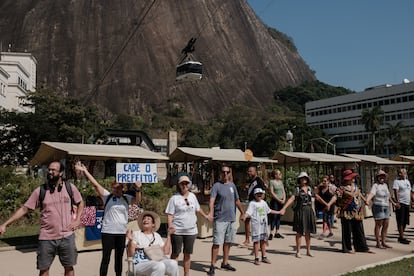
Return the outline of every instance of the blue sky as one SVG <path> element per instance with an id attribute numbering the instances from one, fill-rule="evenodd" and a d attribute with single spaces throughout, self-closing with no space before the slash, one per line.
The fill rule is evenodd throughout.
<path id="1" fill-rule="evenodd" d="M 292 38 L 302 57 L 312 70 L 316 70 L 316 75 L 319 80 L 330 85 L 344 87 L 359 92 L 368 87 L 387 83 L 392 84 L 401 83 L 404 78 L 414 81 L 414 0 L 272 0 L 246 0 L 264 23 L 286 34 Z"/>

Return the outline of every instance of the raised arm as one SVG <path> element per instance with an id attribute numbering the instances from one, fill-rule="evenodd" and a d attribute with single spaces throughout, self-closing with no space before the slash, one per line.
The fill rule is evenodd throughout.
<path id="1" fill-rule="evenodd" d="M 138 181 L 134 183 L 135 191 L 135 198 L 133 198 L 131 204 L 134 204 L 141 205 L 142 195 L 142 183 Z"/>
<path id="2" fill-rule="evenodd" d="M 129 229 L 128 231 L 127 229 L 127 236 L 128 240 L 127 249 L 127 255 L 128 257 L 132 257 L 134 256 L 137 244 L 136 243 L 134 240 L 134 238 L 133 231 Z"/>
<path id="3" fill-rule="evenodd" d="M 84 174 L 94 187 L 99 196 L 102 197 L 104 196 L 104 192 L 105 190 L 96 180 L 88 171 L 85 165 L 83 164 L 76 164 L 75 166 L 75 170 L 83 172 Z"/>

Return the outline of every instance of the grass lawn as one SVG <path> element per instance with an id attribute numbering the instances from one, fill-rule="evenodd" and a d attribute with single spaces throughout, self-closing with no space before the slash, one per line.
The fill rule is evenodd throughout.
<path id="1" fill-rule="evenodd" d="M 6 228 L 6 232 L 0 239 L 0 247 L 11 246 L 22 246 L 36 244 L 37 242 L 39 231 L 39 225 L 20 225 L 16 226 L 12 225 Z"/>
<path id="2" fill-rule="evenodd" d="M 409 276 L 414 275 L 414 258 L 405 258 L 399 261 L 370 268 L 365 270 L 356 272 L 344 274 L 344 275 L 349 276 L 375 276 L 388 275 Z"/>

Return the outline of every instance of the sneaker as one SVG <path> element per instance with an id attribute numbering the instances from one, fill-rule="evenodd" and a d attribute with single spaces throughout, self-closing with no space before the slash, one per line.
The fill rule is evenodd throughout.
<path id="1" fill-rule="evenodd" d="M 280 239 L 284 239 L 284 236 L 280 235 L 282 234 L 277 233 L 275 236 L 275 237 Z"/>
<path id="2" fill-rule="evenodd" d="M 273 234 L 270 234 L 268 238 L 268 240 L 272 240 L 273 238 Z"/>
<path id="3" fill-rule="evenodd" d="M 398 238 L 398 242 L 399 242 L 403 244 L 409 244 L 410 242 L 410 241 L 404 238 Z"/>
<path id="4" fill-rule="evenodd" d="M 262 257 L 262 262 L 267 264 L 271 264 L 270 260 L 266 257 Z"/>
<path id="5" fill-rule="evenodd" d="M 301 254 L 299 253 L 297 253 L 295 254 L 296 258 L 301 258 Z"/>
<path id="6" fill-rule="evenodd" d="M 333 236 L 333 233 L 329 233 L 327 236 L 327 238 L 329 238 Z"/>
<path id="7" fill-rule="evenodd" d="M 318 240 L 322 240 L 326 237 L 322 234 L 321 234 L 318 236 Z"/>
<path id="8" fill-rule="evenodd" d="M 223 264 L 222 262 L 221 267 L 221 268 L 229 271 L 236 271 L 236 269 L 229 264 Z"/>
<path id="9" fill-rule="evenodd" d="M 255 258 L 254 263 L 256 265 L 260 265 L 259 258 Z"/>
<path id="10" fill-rule="evenodd" d="M 213 276 L 215 275 L 215 267 L 212 265 L 211 265 L 208 272 L 207 273 L 208 275 Z"/>

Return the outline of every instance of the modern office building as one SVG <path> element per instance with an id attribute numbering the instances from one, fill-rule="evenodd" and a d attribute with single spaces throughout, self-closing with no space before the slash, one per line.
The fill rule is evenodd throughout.
<path id="1" fill-rule="evenodd" d="M 361 119 L 363 110 L 372 108 L 379 105 L 384 112 L 384 119 L 382 128 L 386 128 L 388 124 L 395 125 L 400 121 L 404 124 L 404 129 L 414 129 L 414 84 L 405 78 L 401 84 L 393 85 L 388 84 L 367 88 L 365 91 L 306 103 L 305 107 L 306 117 L 306 123 L 310 126 L 322 129 L 328 135 L 332 137 L 329 142 L 335 145 L 337 153 L 367 153 L 366 142 L 371 134 L 367 132 Z M 385 150 L 381 148 L 380 152 Z"/>
<path id="2" fill-rule="evenodd" d="M 37 62 L 33 55 L 29 53 L 7 52 L 0 52 L 0 106 L 10 111 L 23 112 L 28 112 L 32 111 L 30 107 L 24 106 L 26 96 L 28 91 L 35 91 L 36 85 L 36 70 Z"/>

